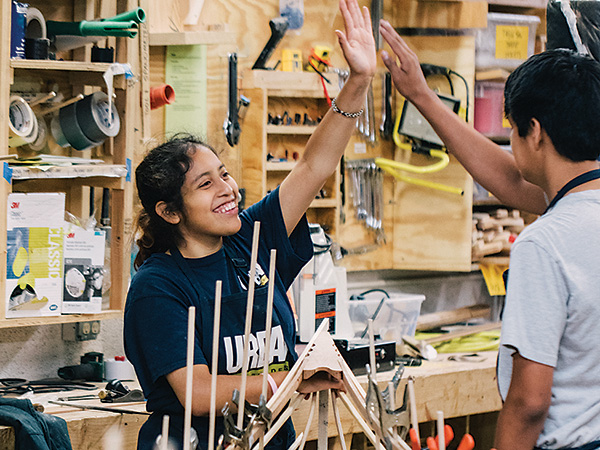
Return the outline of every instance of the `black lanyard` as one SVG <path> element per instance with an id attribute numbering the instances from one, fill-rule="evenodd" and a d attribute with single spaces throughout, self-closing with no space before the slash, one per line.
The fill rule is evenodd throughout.
<path id="1" fill-rule="evenodd" d="M 573 179 L 560 189 L 556 195 L 549 204 L 544 212 L 544 214 L 554 207 L 558 201 L 562 199 L 569 191 L 583 184 L 596 179 L 600 179 L 600 169 L 594 169 L 578 176 Z"/>

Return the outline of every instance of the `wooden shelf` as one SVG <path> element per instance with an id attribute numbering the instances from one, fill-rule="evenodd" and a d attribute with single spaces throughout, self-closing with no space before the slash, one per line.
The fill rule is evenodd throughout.
<path id="1" fill-rule="evenodd" d="M 62 61 L 40 60 L 14 59 L 10 59 L 10 67 L 14 69 L 45 70 L 65 71 L 84 72 L 97 72 L 104 73 L 109 68 L 110 64 L 108 63 L 97 63 L 73 61 Z"/>
<path id="2" fill-rule="evenodd" d="M 265 165 L 265 171 L 280 172 L 290 171 L 298 164 L 294 161 L 290 161 L 286 162 L 267 162 Z"/>
<path id="3" fill-rule="evenodd" d="M 488 0 L 488 5 L 492 5 L 509 6 L 527 8 L 534 8 L 545 9 L 547 5 L 548 0 Z"/>
<path id="4" fill-rule="evenodd" d="M 234 44 L 236 41 L 236 36 L 234 32 L 208 31 L 199 31 L 195 32 L 176 32 L 154 33 L 149 33 L 149 46 L 186 45 L 206 45 L 229 44 Z"/>
<path id="5" fill-rule="evenodd" d="M 103 75 L 110 66 L 110 63 L 98 63 L 75 61 L 28 60 L 24 59 L 11 59 L 10 62 L 11 75 L 10 73 L 11 83 L 13 83 L 15 70 L 21 71 L 21 70 L 37 72 L 52 72 L 64 74 L 68 74 L 70 84 L 77 85 L 105 86 Z M 113 82 L 114 89 L 126 89 L 126 85 L 125 76 L 121 74 L 115 76 Z"/>
<path id="6" fill-rule="evenodd" d="M 300 98 L 322 98 L 324 101 L 324 93 L 319 74 L 312 72 L 288 72 L 272 70 L 246 70 L 241 81 L 241 89 L 251 89 L 258 88 L 266 90 L 269 97 Z M 333 73 L 324 74 L 331 83 L 326 85 L 329 96 L 334 97 L 339 91 L 339 79 L 337 74 Z"/>
<path id="7" fill-rule="evenodd" d="M 290 126 L 282 125 L 267 125 L 266 130 L 267 134 L 276 135 L 312 135 L 316 128 L 316 126 L 300 125 L 288 125 Z"/>
<path id="8" fill-rule="evenodd" d="M 127 177 L 127 168 L 123 165 L 96 164 L 98 165 L 83 165 L 61 166 L 11 166 L 13 180 L 38 179 L 63 179 L 97 177 L 122 178 Z"/>
<path id="9" fill-rule="evenodd" d="M 336 199 L 331 199 L 328 198 L 324 199 L 316 199 L 311 203 L 310 208 L 336 208 L 338 204 Z"/>
<path id="10" fill-rule="evenodd" d="M 510 75 L 510 71 L 503 69 L 491 69 L 493 70 L 477 71 L 475 74 L 475 81 L 500 81 L 505 82 L 509 75 Z"/>
<path id="11" fill-rule="evenodd" d="M 0 329 L 21 327 L 28 326 L 34 326 L 81 322 L 95 320 L 116 319 L 122 317 L 124 311 L 114 310 L 107 310 L 97 314 L 74 314 L 55 316 L 20 318 L 12 318 L 0 320 Z"/>

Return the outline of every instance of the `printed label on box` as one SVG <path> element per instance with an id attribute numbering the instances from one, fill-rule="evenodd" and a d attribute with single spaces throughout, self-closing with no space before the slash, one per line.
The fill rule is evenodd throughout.
<path id="1" fill-rule="evenodd" d="M 496 25 L 496 44 L 495 59 L 509 59 L 524 60 L 528 58 L 528 50 L 529 28 L 526 26 L 502 25 Z"/>
<path id="2" fill-rule="evenodd" d="M 63 228 L 65 205 L 65 193 L 13 193 L 8 195 L 7 214 L 7 235 L 6 318 L 60 315 L 62 306 L 63 264 Z"/>
<path id="3" fill-rule="evenodd" d="M 6 293 L 7 303 L 6 318 L 57 315 L 61 313 L 62 294 L 61 290 L 63 269 L 63 243 L 62 228 L 43 228 L 33 227 L 7 230 L 7 266 Z"/>
<path id="4" fill-rule="evenodd" d="M 74 313 L 101 313 L 102 301 L 102 289 L 104 273 L 105 232 L 69 228 L 65 230 L 64 247 L 64 274 L 63 306 L 61 311 L 65 314 Z"/>

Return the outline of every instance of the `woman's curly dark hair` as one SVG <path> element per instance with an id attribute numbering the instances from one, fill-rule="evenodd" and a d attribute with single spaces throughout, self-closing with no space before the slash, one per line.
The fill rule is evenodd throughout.
<path id="1" fill-rule="evenodd" d="M 186 175 L 192 164 L 192 156 L 198 147 L 205 147 L 217 154 L 213 148 L 195 135 L 179 133 L 150 151 L 136 169 L 136 184 L 139 198 L 143 207 L 137 218 L 136 231 L 139 236 L 136 241 L 139 250 L 134 262 L 134 266 L 137 270 L 147 258 L 154 253 L 165 252 L 181 242 L 182 237 L 176 225 L 170 224 L 157 214 L 155 209 L 157 202 L 166 202 L 168 212 L 183 212 L 183 200 L 181 191 Z"/>

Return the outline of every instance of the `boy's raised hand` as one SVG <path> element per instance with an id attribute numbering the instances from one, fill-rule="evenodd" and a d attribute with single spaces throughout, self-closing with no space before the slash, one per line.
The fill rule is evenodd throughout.
<path id="1" fill-rule="evenodd" d="M 376 68 L 376 52 L 369 11 L 367 7 L 360 8 L 356 0 L 340 0 L 339 5 L 345 24 L 345 32 L 340 30 L 335 31 L 339 41 L 345 58 L 350 68 L 351 74 L 355 75 L 371 77 L 374 75 Z"/>
<path id="2" fill-rule="evenodd" d="M 380 26 L 380 31 L 383 38 L 387 42 L 397 59 L 383 51 L 381 55 L 384 63 L 387 68 L 391 73 L 394 84 L 400 93 L 409 100 L 413 100 L 421 94 L 430 91 L 427 84 L 416 55 L 394 29 L 389 22 L 381 19 Z"/>

